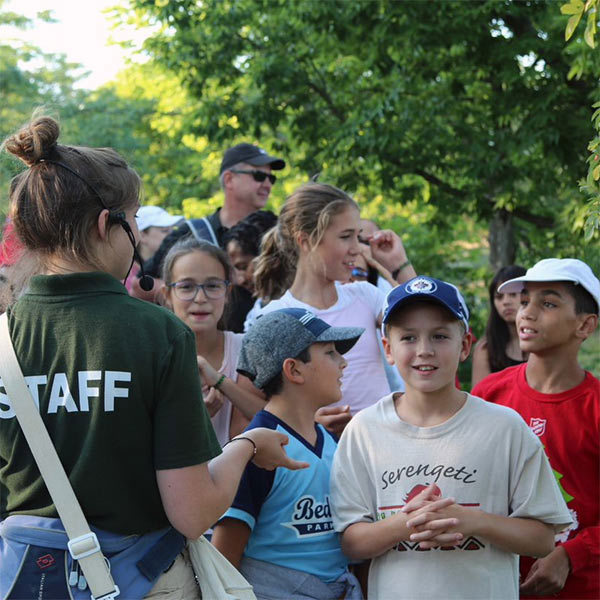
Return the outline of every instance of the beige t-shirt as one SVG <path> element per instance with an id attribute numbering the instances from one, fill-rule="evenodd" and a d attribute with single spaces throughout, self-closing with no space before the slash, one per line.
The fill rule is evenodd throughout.
<path id="1" fill-rule="evenodd" d="M 486 512 L 515 517 L 533 518 L 555 526 L 556 532 L 563 529 L 572 521 L 540 442 L 516 412 L 469 395 L 465 404 L 455 415 L 441 425 L 422 428 L 403 422 L 396 413 L 392 394 L 353 417 L 342 435 L 332 468 L 331 495 L 334 526 L 339 533 L 355 522 L 372 522 L 390 517 L 427 485 L 436 482 L 444 497 L 453 497 L 460 505 L 475 507 Z M 417 543 L 403 542 L 372 561 L 369 576 L 369 594 L 379 600 L 433 598 L 499 598 L 518 598 L 518 556 L 499 549 L 481 536 L 470 536 L 454 549 L 419 551 Z"/>

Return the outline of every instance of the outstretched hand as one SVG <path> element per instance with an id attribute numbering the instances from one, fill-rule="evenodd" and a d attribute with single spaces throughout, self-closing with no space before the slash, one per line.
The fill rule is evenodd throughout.
<path id="1" fill-rule="evenodd" d="M 325 406 L 318 409 L 315 414 L 315 421 L 323 426 L 329 431 L 339 436 L 352 418 L 349 405 L 344 406 Z"/>
<path id="2" fill-rule="evenodd" d="M 309 464 L 303 461 L 297 461 L 290 458 L 284 450 L 284 446 L 288 444 L 289 440 L 287 435 L 272 430 L 267 428 L 254 428 L 244 432 L 242 437 L 248 437 L 256 444 L 257 450 L 256 454 L 253 459 L 253 463 L 260 468 L 267 470 L 273 470 L 279 467 L 283 467 L 292 470 L 296 470 L 308 468 Z"/>

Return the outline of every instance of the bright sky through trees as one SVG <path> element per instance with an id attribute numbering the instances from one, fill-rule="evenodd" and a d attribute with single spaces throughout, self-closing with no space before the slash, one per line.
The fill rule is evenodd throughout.
<path id="1" fill-rule="evenodd" d="M 41 11 L 51 10 L 56 23 L 47 23 L 36 21 L 34 27 L 23 30 L 0 26 L 0 36 L 3 40 L 14 38 L 34 44 L 47 53 L 65 53 L 68 61 L 82 64 L 85 71 L 90 71 L 90 75 L 79 82 L 77 86 L 93 89 L 114 78 L 117 72 L 123 68 L 129 52 L 117 45 L 108 43 L 112 39 L 119 41 L 130 39 L 140 45 L 146 35 L 133 29 L 113 31 L 109 19 L 102 11 L 107 8 L 119 4 L 119 0 L 30 0 L 26 3 L 15 0 L 6 0 L 3 5 L 3 11 L 11 11 L 33 19 Z"/>

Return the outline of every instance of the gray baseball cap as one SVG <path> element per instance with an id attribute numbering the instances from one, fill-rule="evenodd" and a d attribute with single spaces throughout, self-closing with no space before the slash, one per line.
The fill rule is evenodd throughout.
<path id="1" fill-rule="evenodd" d="M 365 329 L 356 327 L 332 327 L 309 311 L 298 308 L 287 308 L 271 312 L 258 318 L 244 337 L 237 365 L 237 371 L 251 380 L 257 388 L 261 389 L 277 375 L 281 372 L 285 359 L 296 357 L 311 345 L 318 342 L 333 342 L 338 352 L 345 355 L 354 345 Z"/>

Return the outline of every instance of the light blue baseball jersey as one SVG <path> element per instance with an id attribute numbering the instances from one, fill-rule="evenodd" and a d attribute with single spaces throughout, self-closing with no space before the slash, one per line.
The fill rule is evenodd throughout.
<path id="1" fill-rule="evenodd" d="M 265 427 L 284 433 L 289 437 L 289 443 L 285 448 L 290 458 L 310 463 L 310 468 L 296 471 L 281 468 L 271 471 L 261 469 L 250 463 L 243 474 L 235 500 L 223 518 L 233 518 L 245 522 L 252 530 L 244 556 L 312 574 L 327 582 L 333 582 L 347 570 L 348 560 L 341 550 L 339 534 L 334 531 L 331 514 L 329 484 L 331 466 L 337 443 L 331 434 L 320 425 L 315 424 L 318 439 L 314 447 L 285 423 L 272 414 L 263 410 L 254 417 L 247 429 Z"/>

